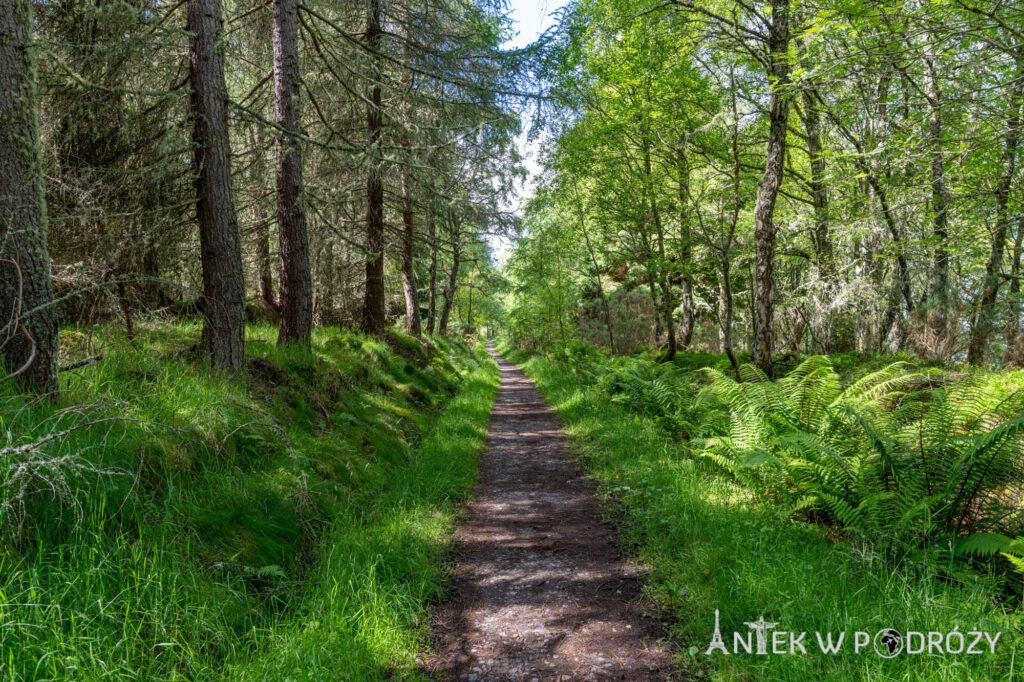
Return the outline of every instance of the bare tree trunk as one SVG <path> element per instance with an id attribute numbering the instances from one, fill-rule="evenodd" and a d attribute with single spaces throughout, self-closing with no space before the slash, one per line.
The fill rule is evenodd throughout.
<path id="1" fill-rule="evenodd" d="M 692 241 L 689 221 L 688 204 L 690 171 L 686 156 L 685 140 L 680 140 L 678 172 L 678 190 L 680 233 L 680 256 L 682 272 L 682 325 L 680 331 L 680 341 L 684 349 L 688 348 L 692 340 L 694 324 L 694 316 L 692 252 Z"/>
<path id="2" fill-rule="evenodd" d="M 1021 122 L 1021 97 L 1024 92 L 1024 71 L 1019 70 L 1017 80 L 1010 94 L 1011 114 L 1009 118 L 1002 159 L 1003 170 L 996 189 L 996 219 L 990 255 L 986 265 L 986 273 L 983 288 L 970 338 L 967 360 L 969 364 L 981 364 L 985 359 L 993 324 L 994 310 L 1000 283 L 1000 273 L 1009 225 L 1009 197 L 1016 169 L 1016 158 Z"/>
<path id="3" fill-rule="evenodd" d="M 662 295 L 663 314 L 665 318 L 668 341 L 668 347 L 662 360 L 669 362 L 674 361 L 677 350 L 677 343 L 674 316 L 675 301 L 672 296 L 668 270 L 663 265 L 660 269 L 659 283 Z M 663 226 L 660 217 L 660 213 L 655 205 L 654 214 L 655 226 L 657 234 L 660 262 L 665 263 L 665 256 Z"/>
<path id="4" fill-rule="evenodd" d="M 767 375 L 772 376 L 772 328 L 774 313 L 774 257 L 777 228 L 774 223 L 774 209 L 783 178 L 789 105 L 787 89 L 789 82 L 789 66 L 787 54 L 789 41 L 789 11 L 788 0 L 771 0 L 772 10 L 768 41 L 769 55 L 768 77 L 771 84 L 769 131 L 764 178 L 759 186 L 754 210 L 755 230 L 755 312 L 753 359 L 755 365 Z"/>
<path id="5" fill-rule="evenodd" d="M 227 94 L 220 40 L 222 26 L 220 0 L 189 0 L 187 22 L 190 39 L 190 77 L 192 85 L 191 104 L 197 192 L 197 212 L 199 221 L 204 291 L 204 326 L 201 346 L 204 354 L 216 368 L 239 370 L 244 360 L 244 285 L 239 232 L 231 188 L 231 165 L 227 117 Z"/>
<path id="6" fill-rule="evenodd" d="M 247 131 L 249 145 L 254 151 L 255 159 L 250 166 L 250 179 L 256 189 L 253 204 L 254 230 L 257 266 L 257 296 L 265 305 L 275 311 L 279 309 L 274 291 L 270 244 L 270 217 L 264 209 L 263 199 L 265 191 L 266 166 L 264 152 L 258 129 L 255 125 L 250 125 Z"/>
<path id="7" fill-rule="evenodd" d="M 652 296 L 655 302 L 656 316 L 658 312 L 658 301 L 653 295 L 653 279 L 657 278 L 657 284 L 661 294 L 661 313 L 664 317 L 666 327 L 668 348 L 662 360 L 671 361 L 675 358 L 677 347 L 673 314 L 674 306 L 669 280 L 670 272 L 665 254 L 664 241 L 664 231 L 655 190 L 653 186 L 653 175 L 649 137 L 645 128 L 642 143 L 644 182 L 650 220 L 654 227 L 657 247 L 658 261 L 656 267 L 647 268 L 652 279 Z"/>
<path id="8" fill-rule="evenodd" d="M 381 165 L 383 161 L 380 146 L 380 140 L 383 121 L 379 67 L 369 93 L 367 109 L 367 129 L 370 151 L 368 163 L 367 186 L 366 279 L 362 326 L 365 332 L 375 334 L 384 331 L 386 323 L 384 272 L 384 192 Z M 381 0 L 369 0 L 365 38 L 367 47 L 379 53 L 383 31 L 381 24 Z"/>
<path id="9" fill-rule="evenodd" d="M 411 180 L 413 160 L 409 142 L 409 129 L 412 124 L 412 109 L 409 100 L 409 92 L 412 86 L 412 72 L 407 66 L 402 74 L 403 92 L 401 112 L 404 127 L 403 134 L 403 144 L 406 154 L 400 177 L 403 221 L 401 273 L 406 312 L 406 331 L 417 337 L 422 337 L 418 292 L 414 263 L 415 229 Z M 413 19 L 410 13 L 409 0 L 403 0 L 403 7 L 406 19 L 404 23 L 403 59 L 407 65 L 411 63 L 412 56 L 409 48 Z"/>
<path id="10" fill-rule="evenodd" d="M 1021 366 L 1024 362 L 1024 356 L 1021 352 L 1020 341 L 1020 330 L 1021 307 L 1019 299 L 1022 251 L 1024 251 L 1024 218 L 1018 218 L 1017 227 L 1011 267 L 1011 280 L 1009 292 L 1010 304 L 1010 309 L 1005 329 L 1005 334 L 1007 346 L 1004 362 L 1009 365 Z"/>
<path id="11" fill-rule="evenodd" d="M 278 345 L 295 344 L 310 347 L 312 327 L 312 280 L 310 266 L 309 243 L 305 216 L 301 201 L 303 187 L 301 146 L 298 137 L 301 125 L 298 97 L 298 0 L 274 0 L 273 37 L 275 118 L 283 133 L 278 137 L 276 162 L 277 216 L 281 272 L 280 279 L 280 319 Z"/>
<path id="12" fill-rule="evenodd" d="M 720 314 L 719 319 L 722 350 L 727 356 L 730 362 L 735 380 L 740 381 L 738 361 L 733 350 L 732 337 L 734 318 L 734 303 L 731 279 L 731 252 L 743 201 L 740 193 L 741 171 L 741 161 L 739 149 L 739 119 L 734 72 L 730 69 L 730 84 L 732 121 L 730 127 L 732 162 L 732 192 L 733 208 L 728 229 L 725 233 L 721 250 Z"/>
<path id="13" fill-rule="evenodd" d="M 432 192 L 428 202 L 427 225 L 429 245 L 428 290 L 428 307 L 427 330 L 428 334 L 433 335 L 436 327 L 437 268 L 438 260 L 436 225 L 436 206 Z"/>
<path id="14" fill-rule="evenodd" d="M 412 201 L 410 194 L 409 168 L 405 168 L 401 174 L 402 210 L 403 223 L 402 244 L 402 257 L 401 270 L 406 312 L 406 331 L 417 337 L 422 336 L 418 294 L 414 265 L 415 228 Z"/>
<path id="15" fill-rule="evenodd" d="M 721 262 L 721 272 L 722 278 L 719 284 L 720 292 L 719 317 L 722 351 L 729 359 L 735 379 L 739 381 L 739 365 L 733 349 L 732 338 L 732 333 L 734 321 L 734 307 L 729 259 L 730 255 L 726 253 Z"/>
<path id="16" fill-rule="evenodd" d="M 941 356 L 945 353 L 944 343 L 947 335 L 949 300 L 949 253 L 947 249 L 948 230 L 947 211 L 947 200 L 942 143 L 941 92 L 936 67 L 937 58 L 934 52 L 933 37 L 930 33 L 925 36 L 924 58 L 925 74 L 924 83 L 926 97 L 928 101 L 928 133 L 931 150 L 930 163 L 933 218 L 933 236 L 934 240 L 932 285 L 928 305 L 929 325 L 937 343 L 934 351 Z"/>
<path id="17" fill-rule="evenodd" d="M 323 247 L 318 259 L 316 283 L 319 288 L 318 293 L 313 297 L 316 303 L 314 307 L 315 313 L 315 321 L 324 326 L 331 324 L 334 320 L 335 301 L 336 297 L 335 286 L 335 265 L 334 242 L 329 240 Z"/>
<path id="18" fill-rule="evenodd" d="M 647 253 L 648 262 L 646 269 L 648 280 L 648 284 L 654 315 L 655 326 L 654 335 L 654 344 L 659 343 L 662 332 L 662 320 L 660 304 L 657 293 L 657 289 L 656 278 L 652 267 L 650 267 L 649 261 L 651 257 L 651 253 L 648 248 Z"/>
<path id="19" fill-rule="evenodd" d="M 0 0 L 0 260 L 0 353 L 6 368 L 0 365 L 0 378 L 17 372 L 21 384 L 42 394 L 58 389 L 57 372 L 58 338 L 47 242 L 48 225 L 40 155 L 35 50 L 32 44 L 32 3 L 27 0 Z"/>
<path id="20" fill-rule="evenodd" d="M 438 332 L 442 335 L 446 335 L 448 331 L 449 318 L 456 290 L 459 267 L 460 267 L 461 247 L 459 236 L 459 224 L 453 218 L 452 223 L 452 250 L 453 262 L 448 281 L 444 294 L 444 301 L 441 313 Z"/>

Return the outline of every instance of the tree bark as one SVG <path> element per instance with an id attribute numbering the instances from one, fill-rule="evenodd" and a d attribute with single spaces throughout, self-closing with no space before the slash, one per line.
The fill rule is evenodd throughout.
<path id="1" fill-rule="evenodd" d="M 983 290 L 975 316 L 975 323 L 971 332 L 967 360 L 969 364 L 980 364 L 984 362 L 992 329 L 996 299 L 1001 282 L 1000 273 L 1009 225 L 1009 197 L 1016 169 L 1016 158 L 1021 122 L 1021 97 L 1024 92 L 1024 70 L 1018 70 L 1018 76 L 1010 94 L 1011 113 L 1009 117 L 1002 158 L 1002 172 L 996 188 L 996 206 L 995 229 L 989 258 L 987 262 Z"/>
<path id="2" fill-rule="evenodd" d="M 410 189 L 409 168 L 402 170 L 401 180 L 403 229 L 402 238 L 402 257 L 401 270 L 406 312 L 406 331 L 417 337 L 422 337 L 422 329 L 420 317 L 418 293 L 414 265 L 415 228 L 411 194 Z"/>
<path id="3" fill-rule="evenodd" d="M 449 318 L 457 286 L 458 273 L 460 265 L 461 247 L 459 235 L 459 223 L 453 219 L 452 222 L 452 251 L 453 263 L 449 275 L 449 279 L 444 294 L 444 301 L 441 313 L 438 330 L 439 334 L 447 336 L 448 330 Z"/>
<path id="4" fill-rule="evenodd" d="M 1024 362 L 1024 357 L 1020 343 L 1020 320 L 1022 311 L 1019 298 L 1022 252 L 1024 248 L 1024 218 L 1018 218 L 1017 227 L 1011 267 L 1011 280 L 1009 292 L 1010 302 L 1010 308 L 1005 329 L 1005 335 L 1007 346 L 1004 361 L 1007 365 L 1021 366 Z"/>
<path id="5" fill-rule="evenodd" d="M 204 325 L 201 344 L 202 352 L 215 368 L 239 370 L 244 362 L 244 285 L 239 230 L 231 189 L 231 165 L 227 116 L 228 97 L 224 77 L 223 56 L 220 48 L 221 8 L 219 0 L 188 0 L 187 27 L 190 34 L 190 62 L 192 134 L 196 172 L 197 212 L 199 222 L 204 291 Z"/>
<path id="6" fill-rule="evenodd" d="M 683 348 L 688 348 L 692 340 L 694 324 L 694 316 L 692 252 L 692 240 L 689 220 L 688 203 L 690 171 L 686 155 L 685 140 L 680 140 L 678 171 L 678 190 L 680 233 L 680 255 L 682 274 L 682 323 L 680 331 L 680 341 Z"/>
<path id="7" fill-rule="evenodd" d="M 789 105 L 789 94 L 785 91 L 789 84 L 789 65 L 787 55 L 789 40 L 789 11 L 788 0 L 772 0 L 772 9 L 768 40 L 769 58 L 768 77 L 771 87 L 769 119 L 769 131 L 764 178 L 759 186 L 754 210 L 755 230 L 755 313 L 753 363 L 768 376 L 772 376 L 772 328 L 774 313 L 774 257 L 777 228 L 774 223 L 774 209 L 783 178 Z"/>
<path id="8" fill-rule="evenodd" d="M 652 295 L 657 316 L 658 302 L 653 294 L 654 286 L 653 280 L 657 279 L 657 286 L 661 293 L 661 313 L 664 317 L 667 335 L 667 348 L 663 360 L 668 361 L 674 360 L 677 349 L 673 312 L 675 307 L 671 293 L 669 264 L 666 258 L 664 243 L 664 230 L 654 184 L 649 133 L 645 122 L 642 141 L 644 188 L 648 205 L 647 207 L 649 219 L 654 228 L 657 248 L 658 262 L 654 268 L 648 267 L 649 275 L 652 279 Z"/>
<path id="9" fill-rule="evenodd" d="M 274 311 L 278 311 L 278 303 L 274 292 L 273 275 L 270 246 L 270 217 L 264 209 L 264 203 L 266 167 L 263 147 L 258 129 L 254 124 L 248 127 L 247 134 L 249 145 L 254 151 L 255 157 L 250 167 L 250 179 L 255 188 L 255 195 L 253 200 L 254 234 L 257 265 L 257 296 L 265 305 Z"/>
<path id="10" fill-rule="evenodd" d="M 432 192 L 428 202 L 427 217 L 427 228 L 429 245 L 428 288 L 428 304 L 427 333 L 433 336 L 436 326 L 437 269 L 438 259 L 436 225 L 436 205 Z"/>
<path id="11" fill-rule="evenodd" d="M 367 333 L 378 334 L 384 331 L 386 324 L 386 314 L 384 276 L 384 192 L 381 165 L 383 161 L 380 146 L 382 123 L 382 97 L 378 64 L 368 95 L 367 114 L 367 130 L 369 141 L 369 153 L 367 178 L 366 261 L 365 292 L 362 327 Z M 383 32 L 381 24 L 381 0 L 369 0 L 365 38 L 367 46 L 379 54 Z"/>
<path id="12" fill-rule="evenodd" d="M 39 144 L 38 92 L 36 82 L 36 56 L 32 41 L 32 3 L 25 0 L 0 0 L 0 260 L 0 351 L 7 370 L 0 366 L 0 379 L 15 373 L 23 386 L 43 394 L 57 390 L 58 335 L 47 241 L 48 225 Z"/>
<path id="13" fill-rule="evenodd" d="M 936 66 L 937 57 L 934 52 L 933 36 L 928 32 L 925 37 L 924 57 L 925 75 L 924 81 L 925 93 L 928 103 L 928 136 L 931 149 L 930 162 L 934 246 L 932 284 L 928 305 L 929 325 L 937 343 L 934 351 L 941 356 L 945 353 L 944 344 L 947 334 L 949 299 L 949 253 L 947 249 L 948 230 L 947 209 L 947 200 L 942 143 L 941 92 Z"/>
<path id="14" fill-rule="evenodd" d="M 308 233 L 301 195 L 303 187 L 301 146 L 299 139 L 301 124 L 298 102 L 298 0 L 274 0 L 273 33 L 275 119 L 282 132 L 278 137 L 276 165 L 277 216 L 281 272 L 280 279 L 280 319 L 278 345 L 294 344 L 309 348 L 311 341 L 313 306 Z"/>
<path id="15" fill-rule="evenodd" d="M 414 161 L 409 142 L 409 129 L 412 124 L 412 108 L 408 97 L 412 86 L 412 71 L 407 65 L 402 74 L 403 92 L 401 111 L 403 126 L 403 146 L 405 150 L 405 157 L 400 179 L 403 223 L 401 272 L 406 312 L 406 332 L 421 338 L 422 332 L 414 258 L 415 254 L 415 227 L 412 194 L 412 165 Z M 406 19 L 404 23 L 403 59 L 406 65 L 410 64 L 412 59 L 410 46 L 413 17 L 410 13 L 410 0 L 403 0 L 403 8 Z"/>
<path id="16" fill-rule="evenodd" d="M 740 381 L 739 364 L 733 350 L 732 337 L 734 318 L 734 300 L 731 279 L 731 253 L 743 200 L 740 193 L 741 173 L 741 159 L 739 149 L 739 119 L 734 72 L 730 69 L 730 83 L 732 122 L 730 126 L 732 161 L 732 195 L 733 205 L 728 229 L 725 233 L 720 252 L 720 268 L 722 277 L 720 285 L 720 309 L 719 320 L 722 350 L 728 357 L 736 381 Z"/>
<path id="17" fill-rule="evenodd" d="M 825 316 L 823 332 L 824 336 L 823 345 L 826 352 L 830 353 L 848 350 L 852 336 L 847 310 L 837 302 L 840 292 L 839 279 L 828 221 L 829 202 L 828 191 L 825 179 L 826 165 L 821 137 L 821 120 L 817 93 L 813 86 L 807 85 L 801 92 L 803 105 L 802 110 L 810 169 L 810 177 L 807 183 L 813 206 L 814 224 L 811 233 L 816 265 L 823 284 L 823 303 L 830 307 L 829 314 Z"/>
<path id="18" fill-rule="evenodd" d="M 586 226 L 586 219 L 581 196 L 574 178 L 574 187 L 581 230 L 594 271 L 594 275 L 606 323 L 609 342 L 609 350 L 612 355 L 616 354 L 613 326 L 613 320 L 609 302 L 606 295 L 600 273 L 600 267 L 596 258 L 596 254 Z"/>

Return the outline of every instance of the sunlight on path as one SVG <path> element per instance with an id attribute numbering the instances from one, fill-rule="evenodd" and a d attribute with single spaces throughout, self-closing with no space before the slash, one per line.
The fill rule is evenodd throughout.
<path id="1" fill-rule="evenodd" d="M 490 349 L 501 368 L 502 379 L 493 414 L 487 449 L 482 458 L 477 493 L 455 538 L 459 546 L 451 602 L 441 607 L 435 632 L 437 654 L 427 667 L 454 680 L 662 680 L 672 658 L 660 643 L 658 624 L 644 617 L 638 604 L 640 589 L 637 567 L 621 558 L 610 528 L 600 521 L 591 486 L 570 461 L 553 411 L 542 399 L 533 381 Z"/>

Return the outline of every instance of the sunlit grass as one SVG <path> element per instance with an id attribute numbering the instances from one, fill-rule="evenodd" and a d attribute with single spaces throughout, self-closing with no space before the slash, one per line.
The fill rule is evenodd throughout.
<path id="1" fill-rule="evenodd" d="M 55 405 L 10 393 L 0 396 L 0 434 L 16 445 L 95 419 L 128 418 L 136 421 L 107 421 L 77 430 L 39 449 L 33 476 L 18 480 L 9 461 L 0 474 L 0 680 L 173 680 L 236 679 L 286 679 L 278 663 L 316 654 L 285 652 L 318 622 L 332 623 L 333 651 L 307 679 L 341 679 L 338 652 L 350 651 L 344 674 L 380 680 L 380 671 L 409 666 L 420 644 L 425 602 L 440 589 L 443 549 L 453 505 L 468 490 L 496 382 L 496 367 L 483 353 L 455 340 L 435 339 L 419 366 L 393 353 L 383 342 L 350 332 L 316 330 L 312 352 L 276 348 L 276 329 L 260 325 L 247 329 L 247 353 L 269 363 L 236 377 L 209 372 L 188 349 L 199 339 L 199 327 L 188 323 L 143 326 L 134 346 L 113 329 L 97 329 L 90 349 L 84 331 L 65 330 L 73 358 L 103 352 L 106 359 L 62 377 L 63 394 Z"/>
<path id="2" fill-rule="evenodd" d="M 610 403 L 595 386 L 545 358 L 519 358 L 559 413 L 577 445 L 576 451 L 598 480 L 621 521 L 626 541 L 636 547 L 644 563 L 650 567 L 649 591 L 674 619 L 673 631 L 679 640 L 680 660 L 690 673 L 721 680 L 1008 680 L 1020 678 L 1021 617 L 992 606 L 998 590 L 988 576 L 943 571 L 926 563 L 893 565 L 853 544 L 830 541 L 819 528 L 787 519 L 785 512 L 763 505 L 754 509 L 750 496 L 723 477 L 700 469 L 689 456 L 684 443 L 677 442 L 651 420 Z M 870 653 L 832 655 L 732 656 L 709 659 L 703 654 L 711 638 L 715 608 L 721 611 L 723 633 L 748 631 L 744 623 L 762 616 L 792 631 L 876 631 L 884 627 L 919 631 L 984 630 L 1003 633 L 996 655 L 901 656 L 888 661 Z"/>

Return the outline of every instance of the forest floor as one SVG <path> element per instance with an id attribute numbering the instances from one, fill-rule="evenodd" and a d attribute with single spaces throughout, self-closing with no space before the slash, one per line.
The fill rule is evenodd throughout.
<path id="1" fill-rule="evenodd" d="M 482 456 L 475 495 L 455 536 L 456 549 L 451 601 L 439 607 L 434 630 L 435 652 L 426 664 L 429 671 L 454 680 L 665 680 L 672 664 L 660 624 L 645 615 L 641 603 L 641 573 L 636 565 L 622 557 L 612 528 L 601 519 L 594 486 L 571 459 L 554 412 L 525 373 L 488 348 L 501 368 L 501 382 L 493 412 L 486 450 Z"/>

